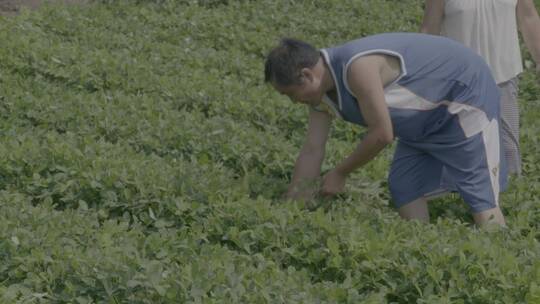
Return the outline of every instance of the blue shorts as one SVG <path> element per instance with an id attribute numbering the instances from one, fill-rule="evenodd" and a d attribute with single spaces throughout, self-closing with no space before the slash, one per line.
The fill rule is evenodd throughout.
<path id="1" fill-rule="evenodd" d="M 417 199 L 452 190 L 458 191 L 466 203 L 470 206 L 471 212 L 475 213 L 498 207 L 499 192 L 506 187 L 507 175 L 505 163 L 501 148 L 498 121 L 493 119 L 483 131 L 456 143 L 427 143 L 411 142 L 400 140 L 397 145 L 388 180 L 393 202 L 399 208 Z"/>

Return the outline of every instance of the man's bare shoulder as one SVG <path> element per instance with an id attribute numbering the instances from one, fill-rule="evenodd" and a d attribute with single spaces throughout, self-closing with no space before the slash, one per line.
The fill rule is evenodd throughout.
<path id="1" fill-rule="evenodd" d="M 401 66 L 400 59 L 396 56 L 378 53 L 357 57 L 351 64 L 347 72 L 349 79 L 356 79 L 366 77 L 373 77 L 378 75 L 381 79 L 384 86 L 388 85 L 397 79 L 401 74 Z"/>

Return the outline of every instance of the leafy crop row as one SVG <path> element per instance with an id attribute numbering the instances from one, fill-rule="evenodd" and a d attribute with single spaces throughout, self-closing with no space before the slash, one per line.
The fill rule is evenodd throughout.
<path id="1" fill-rule="evenodd" d="M 340 0 L 322 1 L 190 1 L 100 1 L 81 6 L 50 6 L 12 18 L 0 19 L 0 252 L 0 303 L 485 303 L 540 303 L 540 232 L 538 141 L 539 90 L 535 76 L 527 70 L 522 79 L 524 177 L 512 180 L 511 186 L 501 199 L 510 227 L 500 231 L 478 231 L 471 226 L 464 204 L 454 195 L 432 202 L 433 222 L 427 226 L 401 221 L 391 206 L 385 180 L 392 148 L 350 178 L 346 194 L 334 200 L 318 200 L 310 208 L 282 199 L 306 127 L 305 109 L 291 104 L 262 82 L 264 54 L 282 35 L 306 39 L 321 47 L 377 32 L 417 30 L 422 12 L 421 1 Z M 322 170 L 327 170 L 351 150 L 364 131 L 336 121 Z"/>

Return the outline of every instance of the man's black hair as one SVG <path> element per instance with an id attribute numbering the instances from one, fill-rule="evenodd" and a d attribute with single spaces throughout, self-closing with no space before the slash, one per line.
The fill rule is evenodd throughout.
<path id="1" fill-rule="evenodd" d="M 301 83 L 300 72 L 303 68 L 312 68 L 318 62 L 320 55 L 319 51 L 311 45 L 303 41 L 291 38 L 282 38 L 278 46 L 271 50 L 266 59 L 265 66 L 265 82 L 271 82 L 281 86 L 287 86 Z"/>

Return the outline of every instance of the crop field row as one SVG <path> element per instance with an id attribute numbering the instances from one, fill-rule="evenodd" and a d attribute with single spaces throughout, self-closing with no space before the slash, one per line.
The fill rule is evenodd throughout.
<path id="1" fill-rule="evenodd" d="M 390 201 L 386 180 L 392 147 L 349 178 L 346 193 L 334 199 L 320 199 L 309 205 L 282 199 L 305 132 L 306 110 L 276 93 L 262 80 L 265 53 L 283 36 L 297 37 L 324 47 L 374 33 L 418 30 L 422 14 L 422 0 L 360 0 L 298 1 L 198 0 L 114 1 L 102 0 L 83 5 L 47 6 L 12 17 L 0 17 L 0 303 L 479 303 L 540 303 L 540 102 L 540 85 L 531 69 L 521 76 L 522 148 L 525 175 L 511 180 L 510 188 L 500 198 L 509 226 L 505 229 L 474 229 L 464 203 L 453 194 L 431 203 L 432 222 L 427 225 L 400 220 Z M 322 171 L 330 169 L 353 149 L 365 130 L 340 122 L 335 122 Z"/>

